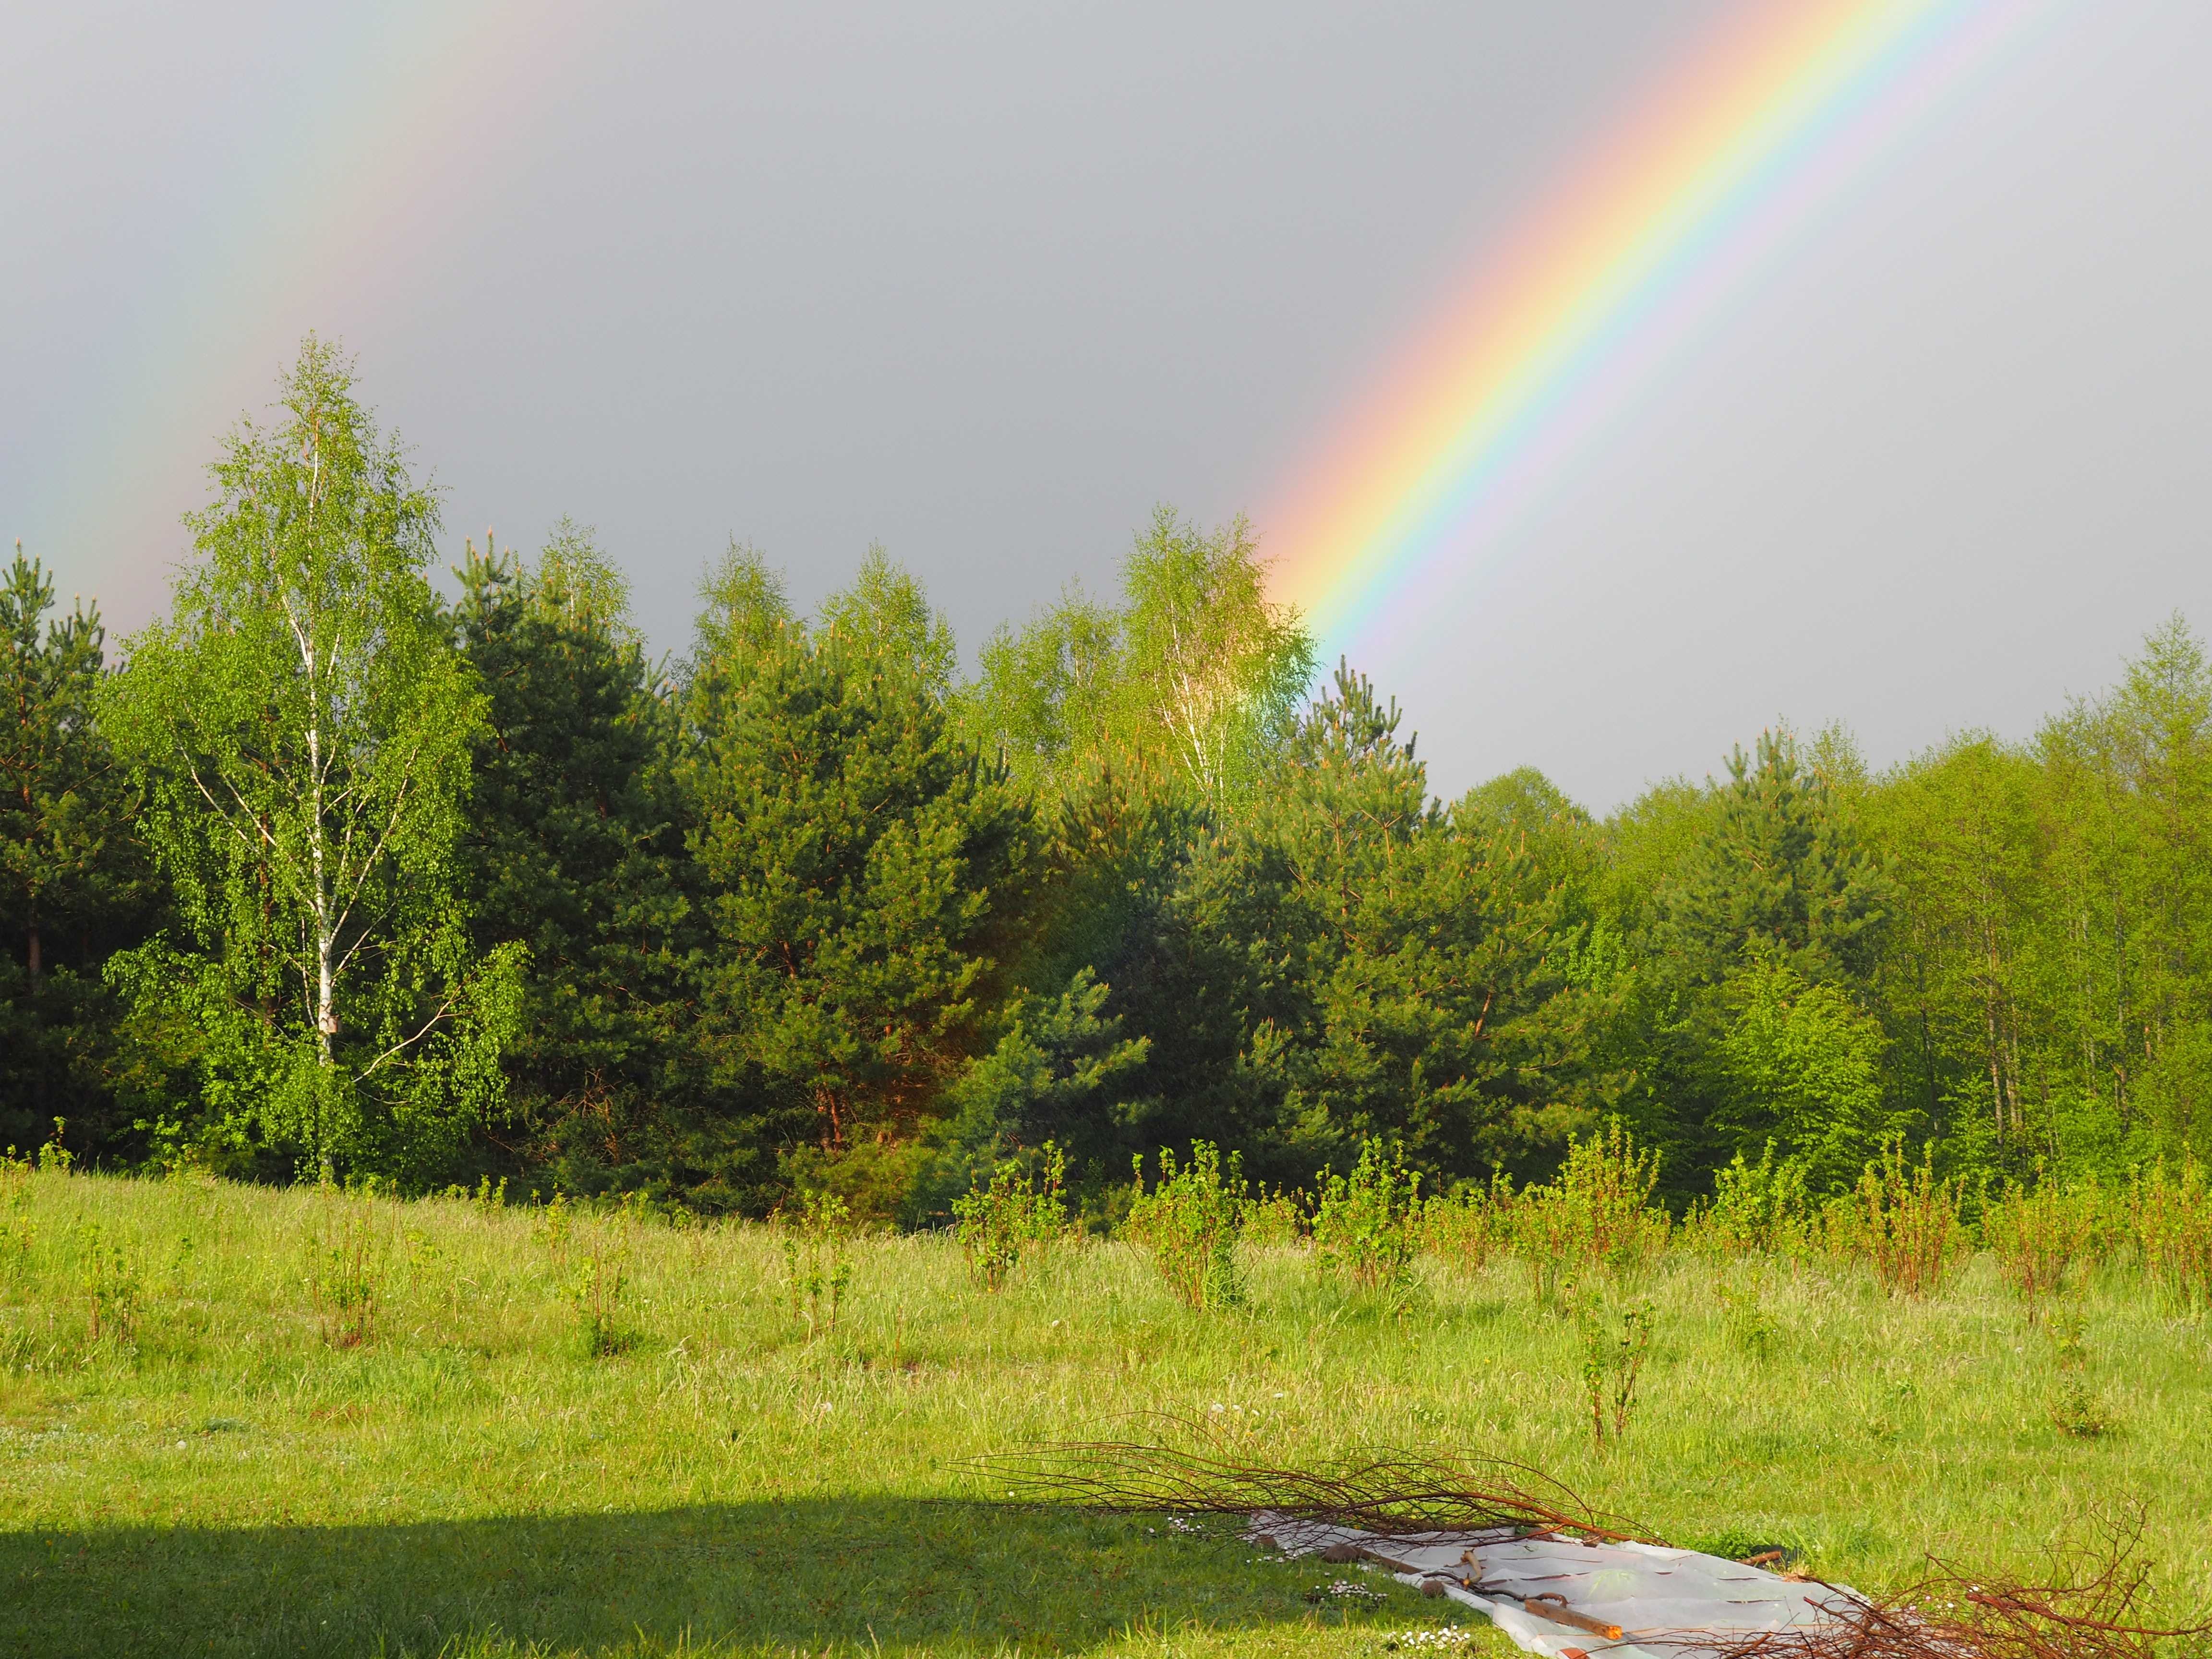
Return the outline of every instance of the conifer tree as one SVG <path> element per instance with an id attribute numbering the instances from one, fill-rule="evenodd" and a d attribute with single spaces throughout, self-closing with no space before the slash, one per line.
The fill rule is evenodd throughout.
<path id="1" fill-rule="evenodd" d="M 53 582 L 39 562 L 26 559 L 19 544 L 0 592 L 0 924 L 9 945 L 0 961 L 0 1138 L 25 1146 L 47 1137 L 57 1115 L 72 1121 L 82 1147 L 104 1129 L 102 1091 L 94 1075 L 111 1015 L 98 980 L 100 959 L 143 921 L 150 898 L 142 851 L 129 831 L 129 797 L 92 715 L 103 671 L 103 634 L 96 606 L 56 616 Z"/>
<path id="2" fill-rule="evenodd" d="M 472 934 L 479 955 L 516 943 L 531 952 L 518 1029 L 501 1054 L 514 1121 L 502 1162 L 528 1169 L 548 1164 L 552 1183 L 586 1192 L 607 1184 L 682 1184 L 669 1165 L 666 1120 L 695 1101 L 699 1084 L 688 1037 L 697 919 L 684 844 L 685 808 L 673 776 L 678 714 L 629 622 L 626 581 L 582 528 L 563 520 L 533 567 L 492 548 L 468 552 L 456 618 L 462 650 L 485 689 L 487 720 L 475 748 L 472 794 L 462 845 Z"/>
<path id="3" fill-rule="evenodd" d="M 1431 1171 L 1475 1176 L 1499 1162 L 1522 1163 L 1544 1133 L 1531 1115 L 1575 1098 L 1586 1042 L 1579 1020 L 1566 1018 L 1559 967 L 1574 945 L 1559 901 L 1517 838 L 1495 835 L 1476 817 L 1445 812 L 1433 799 L 1396 706 L 1378 702 L 1367 679 L 1340 665 L 1334 690 L 1302 721 L 1275 775 L 1257 788 L 1248 818 L 1225 830 L 1194 864 L 1186 903 L 1238 963 L 1233 983 L 1246 1028 L 1240 1066 L 1257 1093 L 1243 1146 L 1264 1134 L 1275 1146 L 1247 1153 L 1304 1180 L 1318 1163 L 1344 1161 L 1370 1136 L 1388 1135 Z"/>
<path id="4" fill-rule="evenodd" d="M 978 1044 L 984 1006 L 1004 951 L 1009 907 L 1017 904 L 1030 845 L 1030 817 L 998 768 L 960 740 L 948 715 L 931 647 L 938 626 L 913 629 L 918 590 L 887 567 L 831 602 L 818 629 L 793 620 L 757 558 L 737 556 L 712 578 L 690 690 L 687 776 L 699 817 L 691 835 L 714 948 L 703 980 L 701 1030 L 723 1083 L 759 1100 L 755 1157 L 811 1145 L 830 1161 L 910 1148 L 922 1124 L 942 1110 L 942 1091 Z M 899 1193 L 860 1194 L 887 1209 Z"/>

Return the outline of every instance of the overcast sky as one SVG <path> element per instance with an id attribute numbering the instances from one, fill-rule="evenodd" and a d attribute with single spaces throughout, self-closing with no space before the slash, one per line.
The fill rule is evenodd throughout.
<path id="1" fill-rule="evenodd" d="M 659 645 L 682 647 L 700 567 L 734 534 L 764 548 L 811 604 L 878 541 L 923 577 L 969 647 L 1079 576 L 1098 592 L 1155 501 L 1209 520 L 1283 501 L 1376 385 L 1647 92 L 1739 19 L 1741 0 L 1462 0 L 1434 4 L 711 4 L 318 7 L 215 1 L 198 7 L 12 5 L 0 21 L 0 524 L 126 629 L 155 613 L 219 432 L 266 392 L 306 330 L 338 336 L 357 356 L 368 396 L 445 489 L 450 553 L 484 526 L 531 544 L 563 513 L 589 524 L 635 580 L 639 619 Z M 2008 42 L 1826 197 L 1565 466 L 1505 546 L 1436 576 L 1361 641 L 1362 665 L 1407 706 L 1441 792 L 1531 763 L 1599 809 L 1676 772 L 1700 777 L 1773 718 L 1850 723 L 1879 764 L 1976 725 L 2022 738 L 2068 696 L 2106 685 L 2141 635 L 2177 608 L 2212 626 L 2203 479 L 2212 469 L 2212 10 L 2197 0 L 2023 0 Z"/>

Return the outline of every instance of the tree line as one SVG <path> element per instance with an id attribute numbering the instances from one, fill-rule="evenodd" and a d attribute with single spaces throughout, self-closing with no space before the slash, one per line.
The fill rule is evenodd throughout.
<path id="1" fill-rule="evenodd" d="M 1006 1162 L 1051 1149 L 1095 1212 L 1127 1204 L 1132 1160 L 1202 1143 L 1234 1150 L 1262 1187 L 1306 1189 L 1380 1140 L 1435 1188 L 1550 1176 L 1572 1144 L 1616 1118 L 1661 1158 L 1662 1192 L 1680 1207 L 1741 1160 L 1833 1194 L 1898 1144 L 1961 1174 L 2029 1182 L 2193 1157 L 2212 1133 L 2212 665 L 2179 616 L 2153 632 L 2112 691 L 2069 706 L 2024 744 L 1971 732 L 1876 774 L 1841 731 L 1765 732 L 1706 781 L 1668 781 L 1601 818 L 1526 769 L 1439 801 L 1397 706 L 1346 664 L 1324 676 L 1296 616 L 1272 602 L 1249 526 L 1198 527 L 1163 509 L 1136 538 L 1109 598 L 1079 590 L 987 642 L 972 678 L 920 583 L 878 550 L 811 617 L 757 551 L 734 545 L 707 571 L 690 651 L 655 660 L 630 621 L 623 579 L 585 530 L 565 523 L 534 557 L 470 545 L 451 598 L 431 584 L 439 502 L 357 398 L 348 361 L 312 339 L 283 380 L 278 415 L 228 437 L 167 614 L 108 654 L 96 610 L 58 611 L 52 577 L 18 548 L 0 602 L 0 1139 L 122 1169 L 194 1165 L 252 1180 L 374 1176 L 413 1191 L 491 1178 L 546 1194 L 641 1191 L 697 1209 L 761 1213 L 799 1191 L 832 1192 L 859 1212 L 927 1224 Z"/>

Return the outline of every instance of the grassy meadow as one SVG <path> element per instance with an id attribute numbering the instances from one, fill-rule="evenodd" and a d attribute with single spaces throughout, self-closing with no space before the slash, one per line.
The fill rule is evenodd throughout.
<path id="1" fill-rule="evenodd" d="M 1668 1253 L 1616 1293 L 1651 1305 L 1651 1342 L 1625 1441 L 1592 1444 L 1578 1335 L 1510 1257 L 1472 1271 L 1428 1257 L 1399 1306 L 1339 1289 L 1300 1248 L 1246 1248 L 1246 1309 L 1190 1314 L 1131 1244 L 1065 1243 L 1031 1254 L 995 1294 L 974 1287 L 957 1245 L 942 1236 L 860 1237 L 818 1261 L 771 1225 L 670 1225 L 636 1216 L 16 1170 L 0 1194 L 0 1652 L 30 1655 L 1138 1651 L 1348 1654 L 1443 1644 L 1509 1650 L 1479 1618 L 1371 1578 L 1376 1596 L 1328 1595 L 1332 1568 L 1261 1561 L 1224 1528 L 1009 1506 L 970 1460 L 1038 1440 L 1163 1433 L 1145 1413 L 1189 1420 L 1196 1443 L 1279 1463 L 1376 1447 L 1496 1454 L 1535 1467 L 1674 1541 L 1727 1551 L 1785 1543 L 1819 1574 L 1875 1590 L 1907 1582 L 1931 1553 L 1996 1571 L 2030 1571 L 2101 1510 L 2142 1503 L 2164 1612 L 2212 1607 L 2212 1330 L 2162 1311 L 2125 1268 L 2106 1267 L 2054 1316 L 2031 1317 L 1986 1257 L 1962 1260 L 1926 1299 L 1887 1297 L 1863 1268 Z M 793 1266 L 821 1291 L 793 1298 Z"/>

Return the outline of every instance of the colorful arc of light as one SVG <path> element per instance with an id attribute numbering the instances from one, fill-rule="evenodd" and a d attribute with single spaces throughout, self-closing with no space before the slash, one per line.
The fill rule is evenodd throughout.
<path id="1" fill-rule="evenodd" d="M 1796 0 L 1757 14 L 1719 41 L 1550 209 L 1521 228 L 1468 302 L 1423 337 L 1411 365 L 1383 389 L 1276 523 L 1275 591 L 1300 607 L 1329 657 L 1346 647 L 1442 558 L 1482 559 L 1547 468 L 1585 434 L 1609 396 L 1647 370 L 1662 349 L 1660 319 L 1704 286 L 1708 300 L 1771 218 L 1791 208 L 1793 189 L 1813 192 L 1832 185 L 1835 155 L 1891 100 L 1982 41 L 1969 25 L 1997 15 L 2006 0 Z"/>

